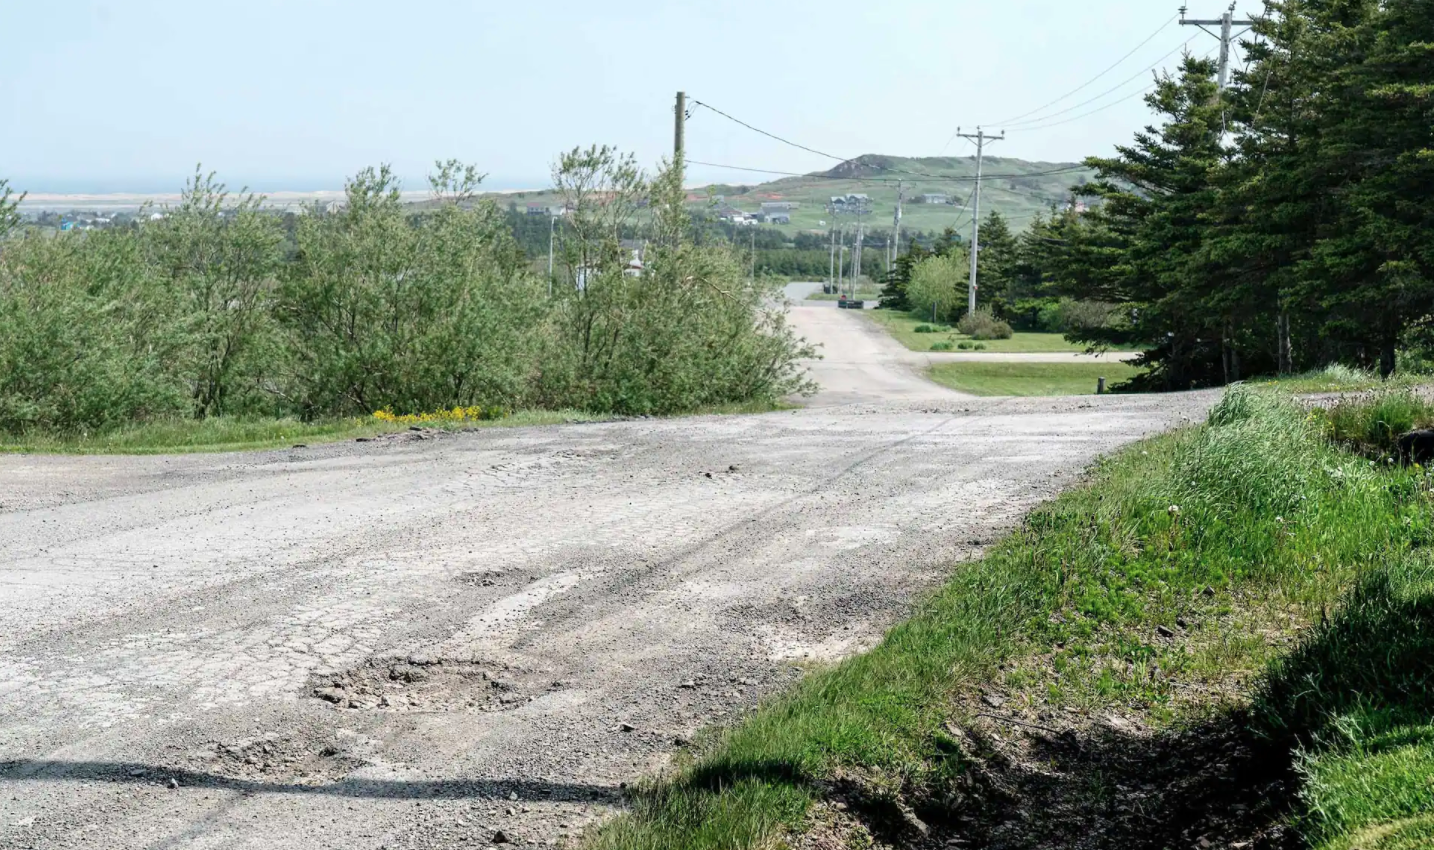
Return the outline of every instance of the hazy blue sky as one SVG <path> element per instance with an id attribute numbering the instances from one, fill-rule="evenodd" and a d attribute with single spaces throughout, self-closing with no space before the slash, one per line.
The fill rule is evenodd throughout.
<path id="1" fill-rule="evenodd" d="M 0 117 L 0 173 L 24 189 L 63 191 L 176 189 L 198 161 L 230 182 L 269 189 L 335 187 L 361 166 L 389 161 L 399 173 L 420 179 L 435 158 L 456 157 L 479 164 L 497 188 L 541 183 L 558 151 L 594 141 L 615 144 L 651 162 L 670 151 L 673 93 L 679 89 L 758 126 L 841 157 L 870 152 L 936 156 L 956 128 L 1015 117 L 1061 95 L 1097 74 L 1175 16 L 1179 3 L 1144 0 L 953 2 L 946 0 L 715 2 L 465 2 L 433 0 L 69 0 L 62 2 L 0 1 Z M 1060 126 L 1012 134 L 992 154 L 1064 161 L 1107 150 L 1146 119 L 1139 97 Z M 798 172 L 830 167 L 831 161 L 764 138 L 700 109 L 687 126 L 689 159 Z M 1171 23 L 1118 69 L 1047 112 L 1079 104 L 1130 77 L 1189 39 L 1197 54 L 1215 49 L 1215 38 Z M 1150 78 L 1144 74 L 1113 94 L 1050 120 L 1076 117 L 1141 89 Z M 692 177 L 755 181 L 763 176 L 693 166 Z M 1213 18 L 1223 4 L 1196 2 L 1191 13 Z M 947 153 L 970 152 L 958 139 Z"/>

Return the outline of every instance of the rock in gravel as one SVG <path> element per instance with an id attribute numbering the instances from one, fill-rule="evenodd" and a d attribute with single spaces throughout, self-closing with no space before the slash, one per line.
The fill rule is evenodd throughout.
<path id="1" fill-rule="evenodd" d="M 511 841 L 504 831 L 498 830 L 493 834 L 492 841 L 493 844 L 505 844 Z"/>
<path id="2" fill-rule="evenodd" d="M 507 798 L 511 801 L 516 801 L 520 798 L 516 792 L 510 792 Z"/>
<path id="3" fill-rule="evenodd" d="M 343 688 L 314 688 L 314 696 L 337 705 L 344 705 L 348 700 L 348 696 Z"/>
<path id="4" fill-rule="evenodd" d="M 994 694 L 985 694 L 982 699 L 985 704 L 992 708 L 999 708 L 1005 704 L 1007 700 L 1002 696 Z"/>
<path id="5" fill-rule="evenodd" d="M 1169 628 L 1163 625 L 1157 625 L 1155 631 L 1159 636 L 1167 638 L 1173 638 L 1175 633 Z"/>
<path id="6" fill-rule="evenodd" d="M 619 727 L 620 731 L 625 732 L 632 732 L 636 730 L 635 726 L 627 722 L 620 722 Z"/>
<path id="7" fill-rule="evenodd" d="M 175 790 L 179 788 L 180 784 L 176 778 L 171 777 L 168 782 L 168 786 L 171 790 Z"/>
<path id="8" fill-rule="evenodd" d="M 686 689 L 695 689 L 697 685 L 695 681 L 688 679 L 690 680 L 685 680 L 678 685 L 679 688 Z"/>

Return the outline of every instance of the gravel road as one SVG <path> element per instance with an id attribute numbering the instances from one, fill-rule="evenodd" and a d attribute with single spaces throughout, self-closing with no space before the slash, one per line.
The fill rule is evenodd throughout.
<path id="1" fill-rule="evenodd" d="M 273 452 L 165 457 L 0 456 L 0 848 L 410 848 L 487 846 L 499 830 L 517 846 L 559 845 L 620 805 L 624 785 L 663 765 L 698 728 L 737 717 L 809 669 L 869 645 L 956 561 L 971 556 L 1031 506 L 1074 479 L 1093 456 L 1202 412 L 1212 396 L 969 399 L 931 384 L 857 316 L 816 304 L 793 307 L 793 323 L 826 350 L 812 370 L 824 389 L 805 409 L 770 414 L 487 430 L 425 439 L 418 435 Z"/>

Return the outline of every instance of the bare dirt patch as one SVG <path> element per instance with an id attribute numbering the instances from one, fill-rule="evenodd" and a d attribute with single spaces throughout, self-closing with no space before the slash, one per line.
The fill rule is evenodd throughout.
<path id="1" fill-rule="evenodd" d="M 504 711 L 520 707 L 547 689 L 536 684 L 536 672 L 502 663 L 479 661 L 386 658 L 370 660 L 355 668 L 340 673 L 314 676 L 311 695 L 342 709 L 393 712 Z"/>
<path id="2" fill-rule="evenodd" d="M 229 742 L 215 742 L 190 755 L 189 766 L 193 770 L 231 779 L 265 781 L 296 781 L 300 784 L 323 784 L 339 780 L 369 762 L 344 751 L 339 745 L 332 743 L 318 743 L 277 735 L 263 735 Z"/>

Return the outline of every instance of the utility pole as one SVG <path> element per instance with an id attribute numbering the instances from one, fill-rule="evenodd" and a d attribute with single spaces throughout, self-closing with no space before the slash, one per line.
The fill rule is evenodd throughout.
<path id="1" fill-rule="evenodd" d="M 851 276 L 851 284 L 849 295 L 853 300 L 856 296 L 858 282 L 862 269 L 862 252 L 864 237 L 864 229 L 861 220 L 861 209 L 858 207 L 858 222 Z"/>
<path id="2" fill-rule="evenodd" d="M 1217 82 L 1218 86 L 1214 101 L 1218 105 L 1223 99 L 1223 93 L 1227 86 L 1231 44 L 1234 37 L 1232 30 L 1234 26 L 1253 27 L 1253 20 L 1233 20 L 1236 2 L 1232 0 L 1231 4 L 1218 20 L 1191 20 L 1186 18 L 1187 7 L 1182 6 L 1180 10 L 1181 26 L 1197 26 L 1211 35 L 1217 35 L 1206 27 L 1215 26 L 1221 27 L 1217 36 L 1220 42 Z M 1238 352 L 1234 343 L 1233 320 L 1227 315 L 1222 329 L 1221 338 L 1222 359 L 1225 382 L 1229 383 L 1239 379 L 1239 365 Z M 1220 132 L 1217 140 L 1223 141 L 1225 130 L 1225 115 L 1222 107 Z M 1281 338 L 1279 344 L 1282 351 L 1286 341 Z M 1282 330 L 1283 326 L 1277 318 L 1277 330 Z"/>
<path id="3" fill-rule="evenodd" d="M 895 211 L 893 226 L 893 236 L 891 242 L 891 249 L 889 253 L 888 268 L 888 273 L 893 269 L 895 261 L 899 254 L 899 239 L 902 214 L 902 206 L 904 199 L 904 188 L 902 180 L 898 180 L 898 198 Z"/>
<path id="4" fill-rule="evenodd" d="M 751 228 L 751 245 L 750 249 L 751 265 L 751 271 L 750 278 L 754 283 L 755 279 L 755 228 Z"/>
<path id="5" fill-rule="evenodd" d="M 973 215 L 971 244 L 970 249 L 970 276 L 968 294 L 968 313 L 976 312 L 978 282 L 977 277 L 979 246 L 980 202 L 984 144 L 988 141 L 1004 141 L 1004 131 L 998 136 L 987 136 L 979 126 L 976 134 L 961 133 L 958 126 L 958 135 L 964 138 L 976 140 L 977 149 Z"/>
<path id="6" fill-rule="evenodd" d="M 1228 9 L 1218 20 L 1204 19 L 1198 20 L 1185 18 L 1187 7 L 1182 6 L 1180 10 L 1181 25 L 1199 27 L 1220 39 L 1220 47 L 1218 71 L 1218 91 L 1222 94 L 1227 85 L 1230 50 L 1233 38 L 1244 33 L 1231 34 L 1234 27 L 1252 27 L 1254 22 L 1250 20 L 1233 20 L 1236 3 L 1232 2 Z M 1206 27 L 1219 26 L 1221 31 L 1217 35 Z"/>
<path id="7" fill-rule="evenodd" d="M 679 91 L 676 95 L 674 139 L 674 161 L 680 163 L 684 157 L 685 147 L 685 131 L 686 101 L 685 92 Z"/>
<path id="8" fill-rule="evenodd" d="M 548 297 L 552 298 L 553 282 L 554 256 L 554 237 L 556 216 L 550 211 L 550 239 L 548 263 Z"/>
<path id="9" fill-rule="evenodd" d="M 828 293 L 836 291 L 836 228 L 829 228 L 829 234 L 830 254 L 829 258 Z"/>

